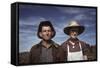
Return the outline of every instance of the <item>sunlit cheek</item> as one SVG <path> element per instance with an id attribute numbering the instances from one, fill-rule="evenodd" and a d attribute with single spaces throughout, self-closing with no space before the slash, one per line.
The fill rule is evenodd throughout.
<path id="1" fill-rule="evenodd" d="M 45 31 L 43 35 L 46 36 L 48 35 Z"/>
<path id="2" fill-rule="evenodd" d="M 53 32 L 49 32 L 49 35 L 53 34 L 51 33 Z"/>
<path id="3" fill-rule="evenodd" d="M 45 32 L 41 32 L 41 35 L 42 37 L 46 35 L 46 33 Z"/>

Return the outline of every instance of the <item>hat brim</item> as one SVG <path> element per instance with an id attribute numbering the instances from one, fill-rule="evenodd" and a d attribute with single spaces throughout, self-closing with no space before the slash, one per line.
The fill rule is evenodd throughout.
<path id="1" fill-rule="evenodd" d="M 70 26 L 72 27 L 65 27 L 64 29 L 64 33 L 68 35 L 69 35 L 70 30 L 73 29 L 78 29 L 78 34 L 79 36 L 82 32 L 83 34 L 84 28 L 85 30 L 84 26 L 72 26 L 74 27 Z"/>

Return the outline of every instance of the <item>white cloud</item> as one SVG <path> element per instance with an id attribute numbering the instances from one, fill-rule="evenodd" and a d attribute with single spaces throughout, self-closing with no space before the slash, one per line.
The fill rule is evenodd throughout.
<path id="1" fill-rule="evenodd" d="M 74 19 L 79 20 L 93 20 L 93 18 L 84 14 L 78 14 L 78 15 L 74 17 Z"/>
<path id="2" fill-rule="evenodd" d="M 96 26 L 95 22 L 94 24 L 90 24 L 84 23 L 84 26 L 88 28 L 95 27 Z M 90 23 L 92 22 L 87 22 Z"/>
<path id="3" fill-rule="evenodd" d="M 81 13 L 82 12 L 80 8 L 76 8 L 68 7 L 56 7 L 57 9 L 64 13 L 72 14 Z"/>
<path id="4" fill-rule="evenodd" d="M 40 22 L 41 21 L 47 20 L 45 18 L 41 17 L 29 17 L 23 20 L 19 20 L 19 24 L 22 25 L 38 25 Z"/>
<path id="5" fill-rule="evenodd" d="M 36 32 L 38 28 L 38 26 L 41 20 L 42 21 L 46 19 L 42 17 L 30 17 L 24 20 L 19 20 L 19 27 L 20 29 L 19 30 L 21 34 L 23 33 L 27 34 L 31 33 L 32 34 L 36 34 Z"/>

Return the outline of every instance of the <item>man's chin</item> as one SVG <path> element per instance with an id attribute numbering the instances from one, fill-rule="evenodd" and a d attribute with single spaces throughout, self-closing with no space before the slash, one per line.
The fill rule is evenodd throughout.
<path id="1" fill-rule="evenodd" d="M 46 41 L 50 41 L 52 39 L 43 39 Z"/>
<path id="2" fill-rule="evenodd" d="M 70 38 L 76 39 L 78 37 L 72 37 Z"/>

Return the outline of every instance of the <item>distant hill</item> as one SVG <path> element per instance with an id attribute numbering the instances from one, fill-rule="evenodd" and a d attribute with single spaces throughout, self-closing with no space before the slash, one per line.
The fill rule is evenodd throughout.
<path id="1" fill-rule="evenodd" d="M 19 64 L 29 64 L 29 52 L 21 52 L 23 53 L 19 53 Z"/>
<path id="2" fill-rule="evenodd" d="M 93 59 L 96 59 L 97 51 L 96 53 L 97 50 L 95 45 L 92 45 L 91 48 L 92 55 Z"/>

